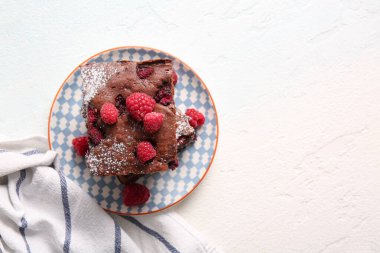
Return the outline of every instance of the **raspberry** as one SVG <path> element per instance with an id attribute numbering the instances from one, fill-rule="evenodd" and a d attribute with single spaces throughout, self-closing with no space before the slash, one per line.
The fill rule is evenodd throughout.
<path id="1" fill-rule="evenodd" d="M 149 142 L 145 141 L 144 142 L 140 142 L 137 146 L 137 156 L 140 162 L 143 163 L 144 163 L 153 159 L 156 155 L 156 151 L 153 146 Z"/>
<path id="2" fill-rule="evenodd" d="M 157 92 L 154 98 L 155 98 L 156 102 L 161 103 L 163 105 L 167 105 L 171 103 L 173 99 L 171 91 L 171 88 L 168 86 L 164 86 Z"/>
<path id="3" fill-rule="evenodd" d="M 176 85 L 178 80 L 178 76 L 174 70 L 173 69 L 172 75 L 173 85 Z"/>
<path id="4" fill-rule="evenodd" d="M 165 105 L 167 105 L 171 103 L 172 101 L 172 97 L 171 96 L 169 97 L 165 97 L 160 100 L 160 104 Z"/>
<path id="5" fill-rule="evenodd" d="M 191 126 L 195 128 L 199 127 L 203 125 L 205 121 L 205 118 L 203 114 L 195 109 L 191 108 L 186 110 L 186 114 L 189 118 L 190 116 L 189 122 Z"/>
<path id="6" fill-rule="evenodd" d="M 140 79 L 144 79 L 148 77 L 153 73 L 154 69 L 151 67 L 145 67 L 143 68 L 137 68 L 137 74 Z"/>
<path id="7" fill-rule="evenodd" d="M 136 93 L 132 93 L 126 100 L 126 103 L 127 109 L 130 114 L 135 120 L 142 121 L 145 115 L 153 111 L 155 104 L 155 100 L 151 97 L 148 95 L 144 93 L 134 92 Z"/>
<path id="8" fill-rule="evenodd" d="M 163 122 L 164 116 L 162 113 L 152 112 L 147 114 L 146 114 L 143 120 L 144 125 L 144 129 L 147 133 L 151 133 L 152 134 L 158 131 L 161 127 Z"/>
<path id="9" fill-rule="evenodd" d="M 100 112 L 101 118 L 106 124 L 110 125 L 114 124 L 117 121 L 119 113 L 116 107 L 111 103 L 104 103 L 101 108 Z"/>
<path id="10" fill-rule="evenodd" d="M 85 136 L 81 136 L 83 137 L 77 137 L 72 140 L 72 144 L 74 148 L 74 149 L 79 156 L 84 156 L 88 150 L 89 146 L 88 145 L 88 138 Z"/>
<path id="11" fill-rule="evenodd" d="M 119 113 L 120 114 L 121 114 L 125 112 L 126 108 L 125 98 L 120 94 L 115 98 L 115 107 L 118 109 Z"/>
<path id="12" fill-rule="evenodd" d="M 103 136 L 101 132 L 97 128 L 93 127 L 91 127 L 88 131 L 88 136 L 93 144 L 96 145 L 100 143 L 101 139 L 103 139 Z"/>
<path id="13" fill-rule="evenodd" d="M 89 124 L 89 125 L 93 125 L 97 120 L 98 116 L 96 110 L 97 109 L 91 108 L 89 106 L 87 113 L 87 120 Z"/>
<path id="14" fill-rule="evenodd" d="M 134 206 L 144 204 L 149 199 L 150 195 L 149 189 L 145 186 L 140 184 L 134 183 L 133 184 L 129 184 L 125 186 L 123 193 L 124 201 L 123 201 L 125 205 L 130 206 Z"/>

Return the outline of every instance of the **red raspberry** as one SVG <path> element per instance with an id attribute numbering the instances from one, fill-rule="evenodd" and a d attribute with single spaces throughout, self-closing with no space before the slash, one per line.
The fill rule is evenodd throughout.
<path id="1" fill-rule="evenodd" d="M 140 142 L 137 146 L 137 156 L 140 162 L 143 163 L 153 159 L 156 155 L 156 151 L 153 146 L 149 142 L 145 141 L 144 142 Z"/>
<path id="2" fill-rule="evenodd" d="M 98 116 L 96 110 L 94 108 L 90 108 L 90 106 L 87 111 L 87 120 L 89 125 L 93 125 L 97 120 Z"/>
<path id="3" fill-rule="evenodd" d="M 165 105 L 167 105 L 171 103 L 173 99 L 172 99 L 171 95 L 170 97 L 165 97 L 160 100 L 160 104 Z"/>
<path id="4" fill-rule="evenodd" d="M 164 116 L 162 113 L 152 112 L 147 114 L 146 114 L 143 120 L 144 125 L 144 129 L 147 133 L 151 133 L 152 134 L 158 131 L 161 127 L 163 122 Z"/>
<path id="5" fill-rule="evenodd" d="M 119 113 L 116 107 L 111 103 L 104 103 L 101 108 L 100 112 L 101 118 L 105 123 L 111 125 L 117 122 L 118 117 Z"/>
<path id="6" fill-rule="evenodd" d="M 153 73 L 154 69 L 151 67 L 144 67 L 142 68 L 137 68 L 137 74 L 140 79 L 144 79 L 148 77 Z"/>
<path id="7" fill-rule="evenodd" d="M 100 143 L 101 139 L 103 139 L 103 136 L 101 132 L 97 128 L 93 127 L 92 127 L 88 130 L 88 134 L 87 132 L 89 138 L 94 145 L 96 145 Z"/>
<path id="8" fill-rule="evenodd" d="M 123 193 L 124 201 L 123 201 L 125 205 L 130 206 L 134 206 L 143 204 L 149 200 L 150 194 L 149 189 L 145 186 L 140 184 L 134 183 L 125 186 Z"/>
<path id="9" fill-rule="evenodd" d="M 134 92 L 136 93 L 132 93 L 126 100 L 126 103 L 127 109 L 130 114 L 135 120 L 142 121 L 145 115 L 153 111 L 155 104 L 156 103 L 154 99 L 148 95 L 144 93 Z"/>
<path id="10" fill-rule="evenodd" d="M 154 98 L 155 98 L 156 102 L 157 102 L 163 105 L 167 105 L 171 103 L 173 99 L 171 89 L 169 86 L 164 86 L 166 87 L 162 87 L 156 94 Z"/>
<path id="11" fill-rule="evenodd" d="M 173 85 L 176 85 L 178 80 L 178 76 L 174 70 L 173 69 L 172 75 Z"/>
<path id="12" fill-rule="evenodd" d="M 85 136 L 81 136 L 83 137 L 77 137 L 72 140 L 72 144 L 74 148 L 74 149 L 79 156 L 85 156 L 85 155 L 89 148 L 88 143 L 88 138 Z"/>
<path id="13" fill-rule="evenodd" d="M 186 114 L 189 118 L 190 116 L 189 122 L 191 126 L 195 128 L 199 127 L 203 125 L 205 121 L 205 118 L 203 114 L 195 109 L 191 108 L 186 110 Z"/>

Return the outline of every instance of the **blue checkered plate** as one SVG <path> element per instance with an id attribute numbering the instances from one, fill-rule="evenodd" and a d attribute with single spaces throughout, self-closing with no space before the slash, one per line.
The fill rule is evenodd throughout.
<path id="1" fill-rule="evenodd" d="M 204 114 L 206 118 L 205 124 L 197 130 L 198 140 L 179 154 L 179 166 L 176 170 L 157 173 L 145 176 L 137 181 L 150 189 L 151 196 L 147 203 L 140 206 L 130 207 L 124 205 L 122 199 L 123 186 L 115 176 L 102 177 L 91 175 L 85 164 L 84 159 L 76 155 L 73 151 L 71 143 L 73 138 L 86 134 L 85 122 L 80 113 L 81 103 L 81 83 L 79 66 L 68 76 L 60 88 L 52 104 L 48 128 L 49 144 L 52 150 L 58 151 L 61 167 L 65 175 L 76 183 L 99 203 L 101 207 L 111 212 L 127 215 L 147 214 L 165 209 L 181 201 L 195 189 L 206 175 L 211 165 L 216 150 L 218 135 L 218 124 L 215 106 L 207 87 L 195 72 L 187 65 L 177 58 L 163 51 L 144 47 L 122 47 L 104 51 L 93 56 L 84 62 L 104 62 L 124 60 L 139 61 L 160 58 L 168 58 L 173 60 L 173 65 L 178 77 L 178 82 L 175 89 L 175 98 L 176 106 L 184 112 L 188 108 L 192 107 L 196 108 Z"/>

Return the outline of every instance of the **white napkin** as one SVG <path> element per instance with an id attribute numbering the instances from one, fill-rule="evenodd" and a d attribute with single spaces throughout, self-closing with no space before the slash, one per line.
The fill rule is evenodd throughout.
<path id="1" fill-rule="evenodd" d="M 0 252 L 130 252 L 134 253 L 145 252 L 151 253 L 162 252 L 219 252 L 206 241 L 175 213 L 166 211 L 155 214 L 140 216 L 130 216 L 124 217 L 106 213 L 91 197 L 72 181 L 64 176 L 59 169 L 57 156 L 55 152 L 48 150 L 46 137 L 34 137 L 24 140 L 0 142 Z"/>

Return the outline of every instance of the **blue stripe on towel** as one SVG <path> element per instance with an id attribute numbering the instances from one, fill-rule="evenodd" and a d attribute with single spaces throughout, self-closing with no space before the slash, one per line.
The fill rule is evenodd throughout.
<path id="1" fill-rule="evenodd" d="M 29 245 L 26 239 L 25 232 L 26 227 L 27 229 L 28 224 L 24 217 L 22 217 L 21 222 L 21 227 L 19 227 L 19 230 L 22 235 L 24 241 L 26 246 L 27 252 L 29 253 L 31 252 L 30 249 Z"/>
<path id="2" fill-rule="evenodd" d="M 174 253 L 179 253 L 179 251 L 172 245 L 161 235 L 157 232 L 147 227 L 134 218 L 129 216 L 126 216 L 125 219 L 126 219 L 144 231 L 157 239 L 171 252 Z"/>
<path id="3" fill-rule="evenodd" d="M 21 227 L 19 227 L 19 230 L 21 234 L 25 244 L 27 252 L 30 253 L 30 247 L 26 238 L 25 231 L 26 227 L 27 229 L 28 224 L 25 218 L 23 216 L 21 219 Z M 25 169 L 24 169 L 20 171 L 20 175 L 16 183 L 16 192 L 19 197 L 19 192 L 21 184 L 25 179 L 26 177 L 26 173 Z"/>
<path id="4" fill-rule="evenodd" d="M 121 251 L 121 230 L 119 225 L 115 219 L 114 218 L 115 228 L 115 253 L 120 253 Z"/>
<path id="5" fill-rule="evenodd" d="M 65 222 L 66 229 L 65 230 L 65 239 L 64 243 L 63 250 L 64 253 L 68 253 L 70 249 L 71 237 L 71 217 L 69 203 L 67 191 L 67 185 L 65 177 L 62 171 L 60 170 L 57 172 L 59 173 L 61 189 L 61 193 L 63 206 L 64 210 Z"/>
<path id="6" fill-rule="evenodd" d="M 25 169 L 24 169 L 20 171 L 20 176 L 17 181 L 16 184 L 16 192 L 19 197 L 19 192 L 21 184 L 25 179 L 26 177 L 26 173 Z"/>
<path id="7" fill-rule="evenodd" d="M 0 253 L 3 253 L 2 249 L 0 247 Z M 0 241 L 2 239 L 1 233 L 0 235 Z M 0 152 L 1 154 L 1 149 Z M 0 243 L 1 243 L 2 242 L 0 242 Z"/>
<path id="8" fill-rule="evenodd" d="M 33 155 L 36 154 L 40 154 L 45 153 L 38 150 L 31 150 L 23 153 L 20 154 L 27 156 Z M 1 150 L 0 148 L 0 153 L 5 153 L 9 151 L 2 149 Z"/>
<path id="9" fill-rule="evenodd" d="M 42 152 L 38 150 L 30 150 L 32 151 L 28 151 L 21 154 L 28 156 L 36 154 L 41 154 Z"/>
<path id="10" fill-rule="evenodd" d="M 38 150 L 31 150 L 26 152 L 20 154 L 27 156 L 28 156 L 36 154 L 40 154 L 44 153 Z M 7 150 L 1 149 L 0 148 L 0 153 L 4 153 L 8 152 Z"/>

